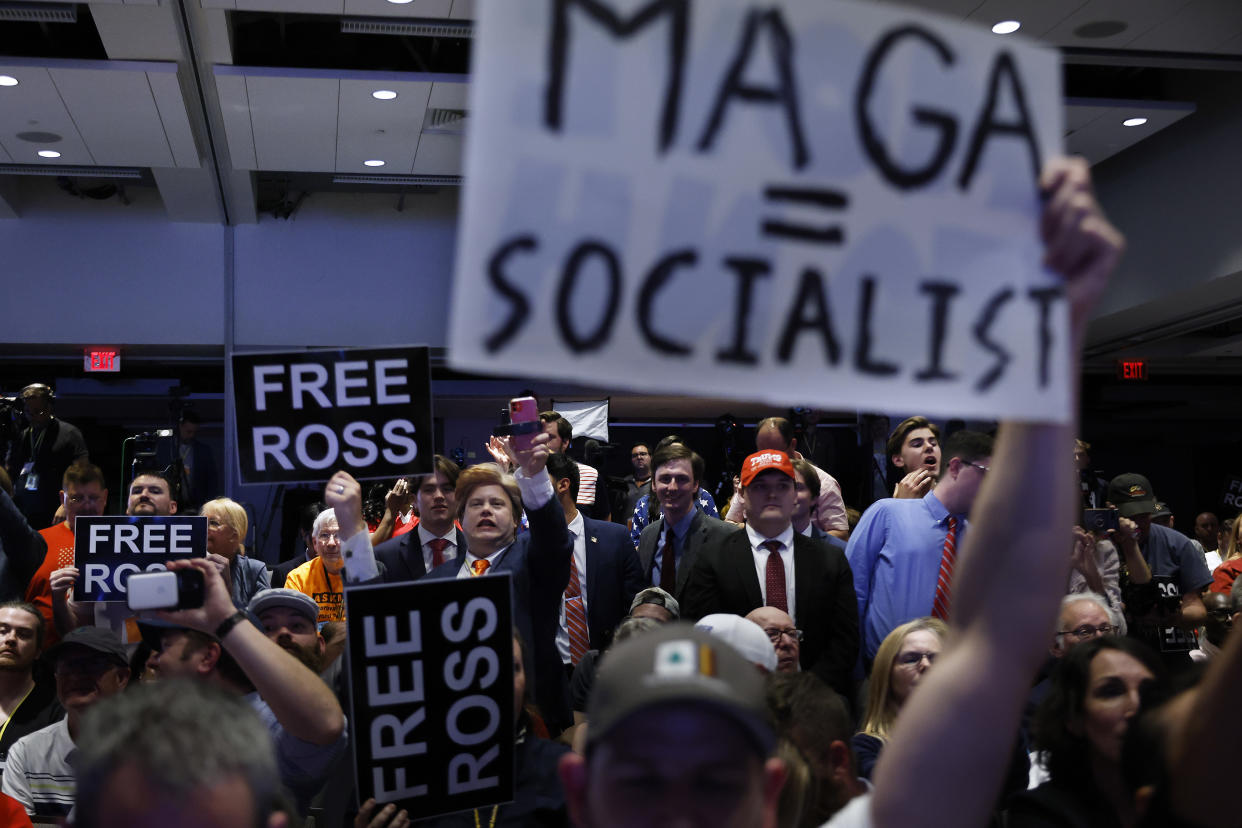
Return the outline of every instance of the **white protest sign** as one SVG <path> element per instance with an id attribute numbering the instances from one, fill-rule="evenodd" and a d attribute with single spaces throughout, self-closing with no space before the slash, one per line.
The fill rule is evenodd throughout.
<path id="1" fill-rule="evenodd" d="M 1067 419 L 1070 407 L 1066 309 L 1058 277 L 1041 268 L 1037 174 L 1043 160 L 1060 151 L 1062 124 L 1059 64 L 1053 51 L 894 5 L 806 0 L 756 4 L 735 0 L 480 0 L 463 205 L 448 354 L 453 368 L 690 394 L 763 399 L 778 404 L 1048 420 Z"/>

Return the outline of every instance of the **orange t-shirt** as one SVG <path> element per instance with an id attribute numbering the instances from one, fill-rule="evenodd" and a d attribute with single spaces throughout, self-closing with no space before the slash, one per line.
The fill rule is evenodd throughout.
<path id="1" fill-rule="evenodd" d="M 47 545 L 47 551 L 44 561 L 32 577 L 26 589 L 25 600 L 35 605 L 43 616 L 45 621 L 45 649 L 55 644 L 60 638 L 55 628 L 51 601 L 50 576 L 54 571 L 74 564 L 74 535 L 65 521 L 39 531 Z"/>
<path id="2" fill-rule="evenodd" d="M 345 621 L 345 610 L 343 600 L 343 583 L 341 574 L 328 573 L 320 557 L 316 557 L 288 573 L 285 583 L 285 588 L 297 590 L 313 598 L 319 606 L 318 622 Z"/>

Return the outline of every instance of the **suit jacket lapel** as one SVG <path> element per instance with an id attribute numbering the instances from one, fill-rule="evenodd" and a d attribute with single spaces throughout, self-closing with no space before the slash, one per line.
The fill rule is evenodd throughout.
<path id="1" fill-rule="evenodd" d="M 640 536 L 639 557 L 643 572 L 644 580 L 650 581 L 652 577 L 652 564 L 656 547 L 659 540 L 643 541 Z M 664 532 L 664 522 L 662 518 L 651 524 L 659 527 L 656 531 L 652 533 L 651 537 L 658 538 L 660 533 Z"/>
<path id="2" fill-rule="evenodd" d="M 793 552 L 794 564 L 794 580 L 795 608 L 804 619 L 809 618 L 814 612 L 815 601 L 814 586 L 820 576 L 822 557 L 818 550 L 812 548 L 802 540 L 802 536 L 795 535 Z M 794 618 L 796 625 L 799 619 Z"/>
<path id="3" fill-rule="evenodd" d="M 401 560 L 407 571 L 406 575 L 408 580 L 414 580 L 427 572 L 422 555 L 417 526 L 404 536 L 407 540 L 405 554 L 400 556 Z"/>
<path id="4" fill-rule="evenodd" d="M 584 517 L 583 528 L 585 539 L 586 575 L 588 614 L 591 607 L 598 606 L 597 601 L 598 585 L 601 581 L 599 570 L 601 563 L 601 557 L 598 540 Z"/>
<path id="5" fill-rule="evenodd" d="M 733 563 L 736 567 L 736 571 L 742 585 L 746 592 L 748 602 L 757 608 L 763 606 L 763 594 L 758 578 L 754 557 L 747 532 L 743 530 L 732 533 L 726 541 L 726 548 Z"/>

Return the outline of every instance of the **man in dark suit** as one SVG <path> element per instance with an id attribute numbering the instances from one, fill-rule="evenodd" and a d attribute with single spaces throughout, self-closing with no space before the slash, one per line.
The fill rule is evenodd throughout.
<path id="1" fill-rule="evenodd" d="M 737 527 L 706 515 L 695 507 L 695 500 L 704 472 L 704 463 L 701 457 L 682 443 L 672 443 L 658 450 L 652 459 L 652 495 L 658 499 L 662 512 L 661 518 L 643 529 L 639 542 L 638 555 L 644 581 L 662 588 L 680 601 L 690 571 L 701 549 L 737 532 Z M 663 555 L 671 540 L 675 555 L 670 559 Z"/>
<path id="2" fill-rule="evenodd" d="M 795 468 L 784 451 L 767 450 L 754 453 L 744 460 L 741 476 L 743 500 L 746 504 L 748 520 L 746 529 L 700 549 L 680 599 L 684 617 L 695 618 L 714 613 L 732 613 L 743 616 L 760 607 L 771 606 L 789 614 L 803 633 L 799 662 L 804 670 L 813 671 L 846 698 L 853 697 L 851 674 L 857 658 L 859 639 L 857 611 L 851 571 L 841 550 L 794 532 L 791 520 L 795 501 Z"/>
<path id="3" fill-rule="evenodd" d="M 814 466 L 807 461 L 799 459 L 792 460 L 795 472 L 795 507 L 791 519 L 794 531 L 799 534 L 822 541 L 844 553 L 847 547 L 845 541 L 829 533 L 816 524 L 814 517 L 820 490 L 820 481 Z"/>
<path id="4" fill-rule="evenodd" d="M 456 527 L 454 522 L 457 514 L 455 490 L 460 470 L 456 464 L 441 455 L 434 455 L 433 474 L 422 476 L 417 485 L 414 501 L 418 511 L 418 524 L 410 531 L 376 546 L 374 550 L 376 558 L 387 566 L 386 582 L 401 582 L 417 580 L 435 567 L 464 555 L 467 548 L 466 534 Z"/>
<path id="5" fill-rule="evenodd" d="M 614 629 L 627 613 L 636 593 L 646 587 L 636 552 L 624 527 L 610 522 L 596 520 L 586 516 L 575 507 L 579 480 L 577 464 L 564 454 L 553 454 L 548 459 L 547 468 L 565 514 L 569 530 L 574 539 L 574 560 L 563 599 L 557 638 L 558 650 L 564 665 L 576 665 L 587 651 L 606 649 Z"/>
<path id="6" fill-rule="evenodd" d="M 506 573 L 512 576 L 514 624 L 529 646 L 528 682 L 533 682 L 535 700 L 553 734 L 572 724 L 566 676 L 556 645 L 562 594 L 568 582 L 573 546 L 563 511 L 545 467 L 549 455 L 546 435 L 536 435 L 531 450 L 517 451 L 508 438 L 503 441 L 514 465 L 518 467 L 516 478 L 503 473 L 495 464 L 487 463 L 468 468 L 457 477 L 456 511 L 466 537 L 466 553 L 427 572 L 426 579 L 448 579 Z M 525 504 L 529 530 L 519 536 L 515 532 Z"/>

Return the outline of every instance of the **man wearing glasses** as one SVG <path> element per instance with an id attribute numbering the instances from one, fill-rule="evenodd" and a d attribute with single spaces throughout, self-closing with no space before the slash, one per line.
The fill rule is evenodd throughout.
<path id="1" fill-rule="evenodd" d="M 867 509 L 850 538 L 846 554 L 852 572 L 863 640 L 863 662 L 868 669 L 880 644 L 892 629 L 910 620 L 930 615 L 946 620 L 950 609 L 953 566 L 967 529 L 967 517 L 991 462 L 992 437 L 978 432 L 958 431 L 942 442 L 942 460 L 939 478 L 933 490 L 919 499 L 881 499 Z"/>
<path id="2" fill-rule="evenodd" d="M 761 607 L 748 614 L 745 618 L 760 626 L 771 641 L 777 657 L 776 672 L 795 673 L 800 671 L 800 647 L 803 634 L 801 630 L 796 629 L 792 618 L 786 613 L 773 607 Z"/>
<path id="3" fill-rule="evenodd" d="M 744 460 L 741 473 L 741 498 L 746 508 L 747 522 L 744 530 L 732 533 L 701 548 L 687 579 L 682 600 L 683 617 L 695 619 L 714 613 L 729 613 L 742 616 L 765 607 L 778 610 L 783 621 L 773 624 L 758 622 L 765 630 L 793 631 L 774 640 L 779 659 L 781 646 L 798 648 L 793 663 L 815 674 L 848 699 L 852 691 L 852 670 L 856 661 L 859 641 L 852 579 L 842 551 L 794 531 L 792 521 L 796 499 L 794 466 L 786 452 L 773 449 L 757 451 Z M 806 634 L 801 642 L 790 641 L 800 627 Z"/>
<path id="4" fill-rule="evenodd" d="M 1105 601 L 1101 596 L 1091 593 L 1080 593 L 1067 596 L 1063 601 L 1057 631 L 1051 653 L 1056 658 L 1061 658 L 1074 646 L 1097 637 L 1116 634 L 1119 630 Z"/>

